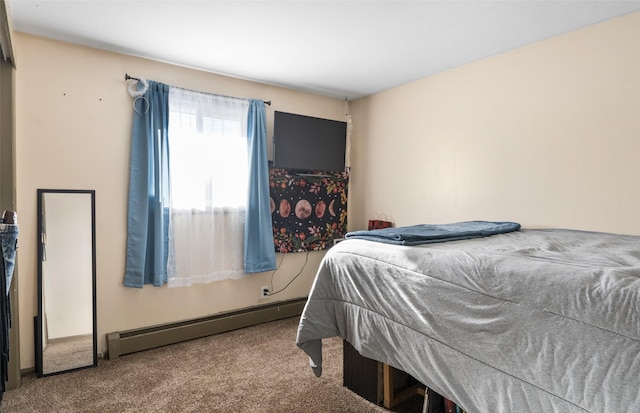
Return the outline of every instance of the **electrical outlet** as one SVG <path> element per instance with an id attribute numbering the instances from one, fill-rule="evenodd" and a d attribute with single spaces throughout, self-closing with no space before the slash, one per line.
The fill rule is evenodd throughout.
<path id="1" fill-rule="evenodd" d="M 264 298 L 268 297 L 270 293 L 270 289 L 269 286 L 265 285 L 264 285 L 260 287 L 260 293 L 262 298 Z"/>

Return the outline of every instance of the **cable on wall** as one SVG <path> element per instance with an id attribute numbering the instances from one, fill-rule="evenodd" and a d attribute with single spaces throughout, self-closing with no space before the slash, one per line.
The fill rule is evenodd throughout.
<path id="1" fill-rule="evenodd" d="M 345 120 L 347 124 L 346 149 L 345 147 L 345 168 L 347 171 L 350 167 L 350 158 L 351 144 L 352 122 L 352 117 L 349 113 L 349 102 L 347 97 L 345 97 Z"/>
<path id="2" fill-rule="evenodd" d="M 286 289 L 301 275 L 305 268 L 308 262 L 309 252 L 309 250 L 306 251 L 305 261 L 302 267 L 299 271 L 284 287 L 277 291 L 268 294 L 269 297 L 284 291 Z M 272 275 L 271 284 L 273 284 L 273 275 L 277 272 L 277 268 Z M 283 259 L 284 261 L 284 255 L 282 260 L 280 264 L 282 264 Z"/>

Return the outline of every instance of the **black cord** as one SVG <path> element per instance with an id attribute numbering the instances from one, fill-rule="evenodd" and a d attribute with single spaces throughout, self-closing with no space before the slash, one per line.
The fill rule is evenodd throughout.
<path id="1" fill-rule="evenodd" d="M 306 252 L 305 261 L 302 267 L 298 273 L 281 289 L 272 293 L 268 294 L 268 296 L 272 296 L 279 293 L 283 291 L 291 285 L 296 279 L 296 278 L 300 276 L 304 270 L 307 264 L 309 255 L 309 251 L 307 250 Z M 272 283 L 273 281 L 273 275 L 275 274 L 275 270 L 272 276 Z M 284 260 L 284 255 L 283 258 Z"/>
<path id="2" fill-rule="evenodd" d="M 277 268 L 273 271 L 271 275 L 270 285 L 269 286 L 271 292 L 273 289 L 273 282 L 274 276 L 277 272 L 282 264 L 283 263 L 285 254 L 282 254 L 282 258 L 280 262 L 277 266 Z"/>

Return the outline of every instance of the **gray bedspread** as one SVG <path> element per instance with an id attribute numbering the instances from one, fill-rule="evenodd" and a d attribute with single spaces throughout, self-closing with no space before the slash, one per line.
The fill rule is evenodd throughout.
<path id="1" fill-rule="evenodd" d="M 346 240 L 329 250 L 321 264 L 299 324 L 297 344 L 310 358 L 314 372 L 319 376 L 322 368 L 322 339 L 338 336 L 346 339 L 364 356 L 389 364 L 410 374 L 435 391 L 455 401 L 470 413 L 519 412 L 640 412 L 640 237 L 565 230 L 521 230 L 486 238 L 407 247 L 360 240 Z"/>

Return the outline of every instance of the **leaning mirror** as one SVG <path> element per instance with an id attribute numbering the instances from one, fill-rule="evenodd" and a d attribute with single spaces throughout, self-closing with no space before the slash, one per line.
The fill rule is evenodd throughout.
<path id="1" fill-rule="evenodd" d="M 38 314 L 35 320 L 36 356 L 36 369 L 39 377 L 90 367 L 97 366 L 96 287 L 95 212 L 95 190 L 73 190 L 37 189 L 38 225 Z"/>

